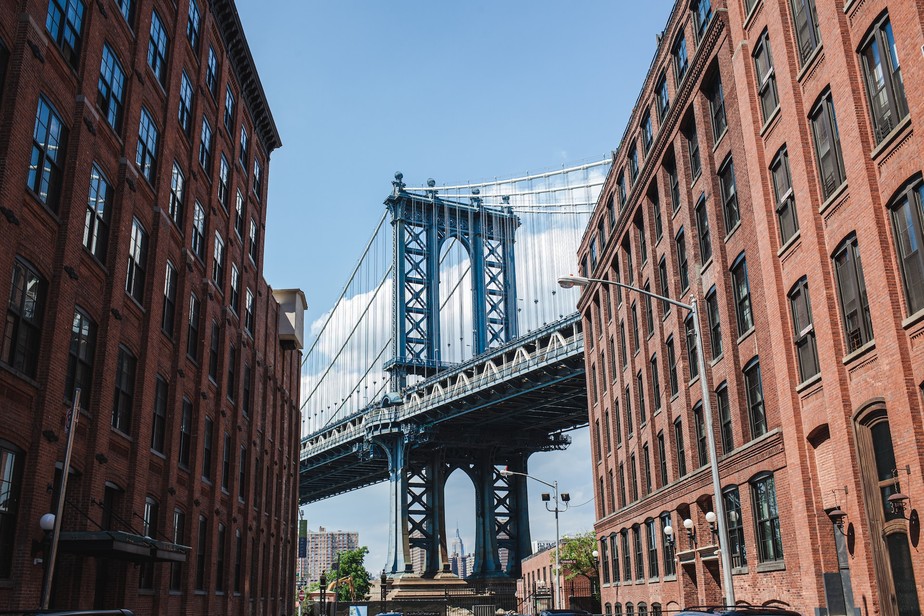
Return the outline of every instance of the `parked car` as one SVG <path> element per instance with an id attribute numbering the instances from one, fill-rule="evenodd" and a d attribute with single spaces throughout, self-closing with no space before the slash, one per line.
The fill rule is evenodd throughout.
<path id="1" fill-rule="evenodd" d="M 676 613 L 672 616 L 702 616 L 706 614 L 714 616 L 801 616 L 801 614 L 795 611 L 777 607 L 769 606 L 739 605 L 732 608 L 727 608 L 723 606 L 692 606 Z"/>
<path id="2" fill-rule="evenodd" d="M 134 612 L 128 609 L 101 610 L 65 610 L 58 609 L 27 611 L 0 611 L 0 616 L 134 616 Z"/>
<path id="3" fill-rule="evenodd" d="M 539 616 L 592 616 L 590 612 L 578 609 L 549 609 L 547 610 L 543 610 L 539 612 Z"/>

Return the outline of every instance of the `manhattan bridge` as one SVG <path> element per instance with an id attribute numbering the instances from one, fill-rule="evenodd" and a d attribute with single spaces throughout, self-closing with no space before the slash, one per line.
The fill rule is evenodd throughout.
<path id="1" fill-rule="evenodd" d="M 304 422 L 300 454 L 300 505 L 385 481 L 389 481 L 389 538 L 386 570 L 391 576 L 411 572 L 411 550 L 423 550 L 424 578 L 449 570 L 443 489 L 450 474 L 461 469 L 474 483 L 476 521 L 473 578 L 519 578 L 521 559 L 531 553 L 525 476 L 501 473 L 502 469 L 525 474 L 531 453 L 565 448 L 571 443 L 567 431 L 587 425 L 583 331 L 576 307 L 579 290 L 558 288 L 557 277 L 576 270 L 576 251 L 611 163 L 608 159 L 532 175 L 463 185 L 438 186 L 433 180 L 414 188 L 397 172 L 382 215 L 335 305 L 312 326 L 313 342 L 302 365 L 302 414 Z"/>

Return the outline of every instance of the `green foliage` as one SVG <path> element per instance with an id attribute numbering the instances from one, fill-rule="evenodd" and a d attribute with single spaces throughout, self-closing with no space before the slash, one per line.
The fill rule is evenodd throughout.
<path id="1" fill-rule="evenodd" d="M 598 575 L 597 564 L 593 556 L 593 551 L 597 549 L 596 537 L 592 530 L 588 532 L 573 536 L 563 538 L 561 548 L 560 559 L 563 571 L 569 571 L 564 579 L 571 580 L 581 575 L 595 581 Z M 552 557 L 554 558 L 554 551 Z"/>
<path id="2" fill-rule="evenodd" d="M 326 575 L 329 584 L 339 578 L 341 582 L 337 588 L 339 601 L 361 601 L 369 599 L 369 591 L 371 584 L 371 576 L 365 568 L 364 563 L 364 558 L 368 553 L 368 548 L 363 546 L 356 549 L 343 552 L 339 554 L 339 572 L 332 568 Z M 351 578 L 353 587 L 352 592 L 349 584 L 344 578 Z M 329 600 L 333 600 L 332 596 Z"/>

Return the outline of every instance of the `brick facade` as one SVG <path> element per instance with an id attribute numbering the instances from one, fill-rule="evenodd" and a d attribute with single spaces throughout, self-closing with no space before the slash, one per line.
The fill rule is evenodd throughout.
<path id="1" fill-rule="evenodd" d="M 279 614 L 293 611 L 297 495 L 298 407 L 300 348 L 279 334 L 281 292 L 270 289 L 262 275 L 269 156 L 281 144 L 232 0 L 198 0 L 199 27 L 188 35 L 189 0 L 14 0 L 0 5 L 0 292 L 7 317 L 0 325 L 0 451 L 3 455 L 3 502 L 0 507 L 0 610 L 36 608 L 43 578 L 40 517 L 53 509 L 52 485 L 65 448 L 64 417 L 82 366 L 86 371 L 62 531 L 121 531 L 191 547 L 178 570 L 165 561 L 149 564 L 61 551 L 51 606 L 76 608 L 129 607 L 137 614 Z M 106 101 L 99 84 L 106 53 L 112 52 L 122 70 L 121 114 Z M 67 132 L 60 145 L 35 144 L 37 108 L 52 107 Z M 39 303 L 34 317 L 26 315 L 13 281 L 15 270 L 36 277 Z M 147 177 L 138 150 L 143 112 L 157 128 L 156 158 Z M 91 176 L 103 175 L 111 188 L 102 210 L 90 211 Z M 166 57 L 151 64 L 152 19 L 157 12 L 166 38 Z M 192 85 L 189 134 L 179 120 L 183 73 Z M 86 315 L 91 341 L 79 351 L 72 343 L 75 314 Z M 203 117 L 213 128 L 211 164 L 200 165 Z M 170 200 L 174 163 L 186 178 L 179 210 Z M 229 162 L 226 203 L 219 202 L 221 155 Z M 95 254 L 85 233 L 89 222 L 104 222 Z M 204 213 L 202 251 L 196 254 L 195 203 Z M 134 358 L 134 378 L 120 379 L 121 358 Z M 224 241 L 223 265 L 216 276 L 215 238 Z M 133 228 L 145 230 L 145 255 L 132 240 Z M 225 120 L 225 88 L 232 91 L 236 103 Z M 210 92 L 209 49 L 215 55 L 214 96 Z M 178 536 L 173 525 L 178 513 L 185 522 Z M 29 167 L 37 150 L 42 157 L 37 171 Z M 210 457 L 206 459 L 206 431 L 211 430 Z M 247 151 L 242 155 L 241 129 L 247 133 Z M 31 181 L 37 175 L 53 180 L 47 185 Z M 45 175 L 40 163 L 56 158 Z M 33 320 L 37 337 L 24 335 Z"/>
<path id="2" fill-rule="evenodd" d="M 919 186 L 924 148 L 913 128 L 924 116 L 924 101 L 916 87 L 923 70 L 924 10 L 921 3 L 874 0 L 815 2 L 795 0 L 704 0 L 675 4 L 579 252 L 583 275 L 644 287 L 698 305 L 723 491 L 738 489 L 728 496 L 737 543 L 732 570 L 737 600 L 758 604 L 778 599 L 804 614 L 914 614 L 924 597 L 924 556 L 919 545 L 924 463 L 924 310 L 912 302 L 924 282 L 908 273 L 920 257 L 912 246 L 899 253 L 897 213 L 904 187 L 913 186 L 910 211 L 921 206 Z M 657 611 L 722 602 L 720 565 L 706 513 L 714 509 L 710 472 L 699 422 L 700 380 L 691 371 L 684 309 L 653 302 L 650 324 L 645 297 L 594 282 L 582 294 L 597 520 L 595 528 L 601 543 L 603 612 Z M 901 75 L 888 74 L 891 114 L 872 114 L 863 55 L 878 32 L 886 49 L 892 33 Z M 678 42 L 684 37 L 689 67 L 678 80 Z M 670 105 L 659 114 L 658 93 L 662 73 L 666 79 Z M 669 343 L 676 358 L 676 393 L 672 392 Z M 849 279 L 860 281 L 856 302 L 850 303 Z M 631 180 L 632 150 L 638 151 L 638 179 Z M 670 522 L 676 542 L 669 547 L 662 529 Z M 682 524 L 693 521 L 697 543 L 691 542 Z M 645 116 L 652 118 L 651 144 L 646 148 Z M 907 110 L 894 101 L 903 81 Z M 820 133 L 827 112 L 833 140 Z M 822 156 L 832 142 L 841 155 Z M 684 262 L 690 289 L 681 289 Z M 788 168 L 792 192 L 786 192 L 784 168 Z M 698 147 L 700 174 L 690 153 Z M 671 175 L 676 168 L 676 206 Z M 795 211 L 795 230 L 785 213 Z"/>

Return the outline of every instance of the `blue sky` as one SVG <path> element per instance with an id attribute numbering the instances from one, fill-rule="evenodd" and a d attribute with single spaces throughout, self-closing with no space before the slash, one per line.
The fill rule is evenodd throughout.
<path id="1" fill-rule="evenodd" d="M 332 306 L 381 214 L 394 172 L 401 170 L 410 185 L 422 185 L 429 176 L 444 184 L 514 176 L 599 159 L 617 147 L 655 49 L 657 33 L 662 30 L 673 4 L 670 0 L 553 2 L 545 0 L 410 0 L 376 1 L 237 0 L 238 9 L 284 144 L 270 163 L 268 220 L 265 235 L 265 275 L 271 286 L 303 288 L 309 303 L 306 325 Z M 310 527 L 360 531 L 360 541 L 371 549 L 367 565 L 373 572 L 384 564 L 388 501 L 384 484 L 305 507 Z M 590 530 L 595 519 L 588 438 L 585 430 L 572 434 L 575 441 L 569 451 L 534 455 L 529 472 L 550 481 L 556 478 L 577 506 L 561 516 L 562 534 Z M 447 487 L 448 529 L 452 536 L 457 521 L 467 547 L 473 545 L 474 509 L 472 485 L 460 474 L 451 476 Z M 530 494 L 532 538 L 554 539 L 554 520 L 538 500 L 542 485 L 532 484 Z"/>

